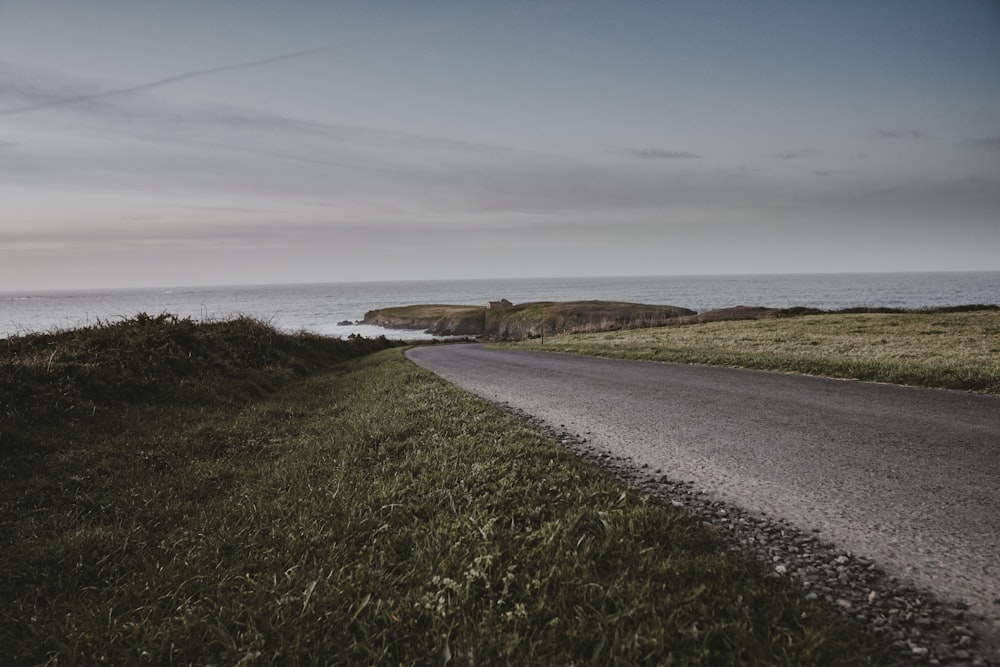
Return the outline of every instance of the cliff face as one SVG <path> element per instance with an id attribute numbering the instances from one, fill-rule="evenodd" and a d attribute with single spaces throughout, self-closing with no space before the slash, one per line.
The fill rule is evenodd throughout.
<path id="1" fill-rule="evenodd" d="M 486 308 L 470 306 L 420 305 L 373 310 L 365 313 L 363 323 L 387 328 L 421 330 L 435 335 L 448 336 L 481 336 L 485 330 L 485 316 Z"/>
<path id="2" fill-rule="evenodd" d="M 424 330 L 435 335 L 488 336 L 497 339 L 516 340 L 548 334 L 602 331 L 666 325 L 674 318 L 693 315 L 694 311 L 679 307 L 602 301 L 581 301 L 577 302 L 535 302 L 496 308 L 486 308 L 470 306 L 426 305 L 373 310 L 365 314 L 364 323 L 393 328 Z"/>

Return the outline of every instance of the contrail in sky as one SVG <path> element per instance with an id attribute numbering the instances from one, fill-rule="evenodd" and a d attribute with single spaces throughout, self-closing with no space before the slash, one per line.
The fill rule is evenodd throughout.
<path id="1" fill-rule="evenodd" d="M 14 116 L 52 108 L 67 106 L 145 91 L 188 80 L 230 71 L 262 66 L 282 61 L 296 59 L 330 51 L 347 46 L 346 42 L 296 51 L 260 59 L 187 72 L 149 82 L 98 92 L 58 98 L 0 110 L 0 116 Z M 495 11 L 484 11 L 480 9 L 448 20 L 435 20 L 408 26 L 395 32 L 402 34 L 433 30 L 456 28 L 471 21 L 478 22 L 497 14 L 510 14 L 510 8 L 505 7 Z M 570 4 L 570 0 L 552 0 L 544 5 L 551 8 Z M 520 11 L 536 11 L 533 6 Z M 0 0 L 1 6 L 4 0 Z"/>
<path id="2" fill-rule="evenodd" d="M 268 65 L 286 60 L 294 60 L 344 47 L 348 43 L 338 43 L 306 49 L 260 59 L 185 72 L 154 81 L 93 93 L 53 99 L 0 110 L 0 116 L 13 116 L 77 104 L 151 90 L 175 83 L 235 70 Z M 471 21 L 479 21 L 497 14 L 510 14 L 510 9 L 505 7 L 497 11 L 487 11 L 479 10 L 447 20 L 435 20 L 408 26 L 396 32 L 407 33 L 458 27 Z M 570 4 L 570 0 L 552 0 L 545 5 L 551 8 Z M 535 11 L 533 7 L 520 10 L 522 11 Z M 1 6 L 4 0 L 0 0 Z"/>
<path id="3" fill-rule="evenodd" d="M 187 72 L 145 83 L 100 92 L 60 98 L 7 109 L 0 109 L 0 116 L 13 116 L 51 108 L 66 106 L 149 90 L 183 81 L 224 72 L 261 66 L 287 60 L 295 59 L 330 51 L 337 47 L 330 45 L 282 54 L 266 58 Z"/>

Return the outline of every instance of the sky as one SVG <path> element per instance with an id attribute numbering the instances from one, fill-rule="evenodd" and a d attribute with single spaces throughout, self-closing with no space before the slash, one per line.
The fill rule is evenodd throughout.
<path id="1" fill-rule="evenodd" d="M 1000 3 L 996 0 L 393 0 L 0 0 L 0 291 L 470 278 L 983 270 L 1000 270 Z"/>

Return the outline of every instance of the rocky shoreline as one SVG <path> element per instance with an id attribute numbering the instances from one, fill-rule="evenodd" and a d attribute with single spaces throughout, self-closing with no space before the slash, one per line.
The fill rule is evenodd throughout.
<path id="1" fill-rule="evenodd" d="M 807 598 L 822 600 L 851 622 L 862 624 L 887 641 L 903 664 L 963 667 L 986 667 L 1000 664 L 1000 643 L 982 619 L 971 613 L 963 603 L 948 603 L 887 573 L 872 561 L 841 550 L 781 520 L 765 516 L 756 516 L 731 505 L 712 499 L 707 491 L 694 488 L 692 484 L 669 479 L 662 471 L 634 465 L 631 461 L 614 456 L 587 442 L 585 437 L 574 435 L 503 403 L 501 408 L 544 435 L 552 438 L 617 479 L 678 508 L 718 529 L 732 549 L 748 553 L 772 569 L 772 577 L 791 577 L 800 585 Z"/>

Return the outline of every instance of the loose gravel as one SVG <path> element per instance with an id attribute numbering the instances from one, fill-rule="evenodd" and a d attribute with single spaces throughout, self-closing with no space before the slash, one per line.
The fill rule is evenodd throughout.
<path id="1" fill-rule="evenodd" d="M 877 635 L 886 639 L 904 664 L 976 667 L 1000 664 L 989 659 L 996 647 L 985 645 L 975 626 L 984 627 L 985 619 L 974 615 L 964 603 L 946 603 L 927 591 L 920 590 L 887 573 L 870 560 L 858 557 L 793 526 L 785 521 L 765 515 L 755 515 L 713 498 L 707 490 L 696 488 L 693 483 L 669 479 L 662 471 L 616 456 L 587 440 L 586 436 L 574 434 L 505 403 L 499 403 L 507 412 L 599 467 L 617 479 L 683 511 L 718 529 L 732 549 L 748 554 L 769 566 L 775 577 L 788 577 L 797 582 L 808 599 L 821 600 L 852 621 L 866 625 Z"/>

